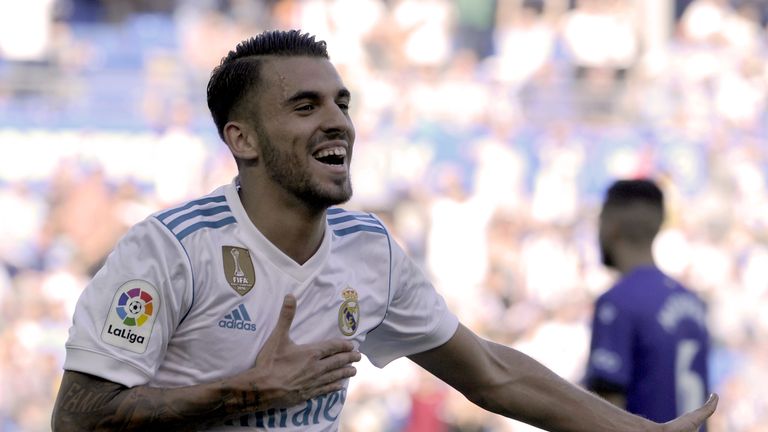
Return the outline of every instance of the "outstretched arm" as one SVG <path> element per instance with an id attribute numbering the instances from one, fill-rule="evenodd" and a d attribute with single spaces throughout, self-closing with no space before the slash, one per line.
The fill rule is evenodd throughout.
<path id="1" fill-rule="evenodd" d="M 608 383 L 604 383 L 601 381 L 591 381 L 587 383 L 586 388 L 599 396 L 605 400 L 622 409 L 626 409 L 626 392 L 618 386 Z"/>
<path id="2" fill-rule="evenodd" d="M 65 372 L 53 412 L 52 427 L 54 431 L 111 430 L 130 431 L 172 430 L 177 431 L 198 430 L 207 426 L 222 424 L 225 420 L 272 408 L 289 407 L 317 396 L 342 389 L 345 380 L 357 373 L 352 364 L 360 359 L 351 342 L 339 339 L 306 345 L 296 345 L 289 339 L 289 329 L 295 313 L 296 299 L 290 295 L 285 298 L 278 322 L 256 359 L 254 367 L 239 374 L 216 382 L 180 388 L 157 388 L 146 386 L 126 387 L 119 384 L 86 374 L 70 371 Z"/>
<path id="3" fill-rule="evenodd" d="M 622 410 L 598 397 L 566 381 L 533 359 L 518 351 L 480 338 L 460 324 L 453 337 L 443 345 L 428 351 L 410 356 L 412 360 L 465 395 L 469 400 L 490 411 L 546 430 L 562 432 L 637 431 L 682 432 L 695 432 L 714 411 L 717 403 L 717 396 L 713 397 L 702 407 L 666 424 L 661 425 Z"/>

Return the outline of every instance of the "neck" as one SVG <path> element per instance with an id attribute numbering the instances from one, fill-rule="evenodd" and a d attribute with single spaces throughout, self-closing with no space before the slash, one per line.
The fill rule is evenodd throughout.
<path id="1" fill-rule="evenodd" d="M 655 266 L 655 262 L 653 256 L 651 246 L 642 248 L 632 247 L 628 247 L 620 249 L 615 255 L 616 267 L 622 275 L 625 275 L 638 267 L 651 266 Z"/>
<path id="2" fill-rule="evenodd" d="M 303 264 L 312 257 L 319 248 L 324 236 L 325 226 L 325 209 L 319 209 L 311 208 L 297 198 L 292 196 L 288 197 L 275 187 L 258 187 L 255 182 L 246 183 L 245 179 L 241 178 L 241 187 L 239 193 L 242 204 L 250 220 L 263 235 L 280 250 L 299 264 Z"/>

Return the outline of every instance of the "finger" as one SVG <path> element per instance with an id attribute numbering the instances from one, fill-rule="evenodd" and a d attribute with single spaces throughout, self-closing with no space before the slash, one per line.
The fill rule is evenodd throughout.
<path id="1" fill-rule="evenodd" d="M 688 413 L 687 415 L 692 417 L 696 421 L 704 421 L 713 414 L 717 406 L 719 399 L 718 395 L 712 393 L 704 405 Z"/>
<path id="2" fill-rule="evenodd" d="M 346 353 L 341 353 L 321 359 L 317 364 L 318 366 L 317 370 L 318 370 L 320 374 L 326 374 L 333 371 L 347 367 L 351 367 L 351 364 L 360 360 L 361 356 L 359 352 L 350 352 Z"/>
<path id="3" fill-rule="evenodd" d="M 290 328 L 296 312 L 296 298 L 291 294 L 287 294 L 284 298 L 282 306 L 277 323 L 272 333 L 274 334 L 281 335 L 288 337 Z"/>
<path id="4" fill-rule="evenodd" d="M 691 423 L 698 426 L 704 423 L 714 412 L 717 406 L 719 399 L 718 394 L 711 394 L 706 403 L 700 407 L 685 414 L 675 421 L 669 422 L 669 424 L 677 422 L 678 424 L 683 423 L 687 424 Z"/>
<path id="5" fill-rule="evenodd" d="M 304 392 L 306 394 L 310 395 L 307 399 L 341 390 L 345 388 L 346 380 L 356 375 L 356 368 L 350 367 L 344 370 L 334 374 L 330 382 L 319 385 Z"/>
<path id="6" fill-rule="evenodd" d="M 354 346 L 351 341 L 340 339 L 334 339 L 316 343 L 314 347 L 317 351 L 320 359 L 335 355 L 339 353 L 350 352 L 354 350 Z"/>
<path id="7" fill-rule="evenodd" d="M 355 376 L 357 374 L 357 370 L 354 366 L 348 365 L 341 368 L 336 369 L 324 374 L 316 380 L 318 386 L 327 385 L 337 382 L 341 382 Z"/>
<path id="8" fill-rule="evenodd" d="M 719 401 L 719 396 L 713 392 L 705 404 L 697 410 L 703 415 L 705 419 L 711 416 L 715 411 Z"/>

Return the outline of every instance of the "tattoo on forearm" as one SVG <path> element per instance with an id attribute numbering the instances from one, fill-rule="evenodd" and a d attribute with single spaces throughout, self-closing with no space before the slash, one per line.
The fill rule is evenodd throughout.
<path id="1" fill-rule="evenodd" d="M 221 409 L 226 414 L 232 415 L 235 414 L 243 414 L 242 407 L 253 407 L 253 412 L 258 411 L 261 406 L 261 401 L 260 394 L 255 391 L 254 392 L 242 391 L 228 391 L 222 393 L 220 404 L 215 409 Z"/>
<path id="2" fill-rule="evenodd" d="M 210 426 L 223 423 L 227 418 L 235 418 L 246 412 L 257 411 L 261 408 L 262 398 L 258 391 L 234 391 L 222 388 L 217 400 L 190 398 L 188 394 L 181 394 L 174 389 L 162 389 L 146 387 L 127 388 L 118 384 L 82 374 L 71 374 L 63 381 L 57 404 L 59 424 L 72 426 L 74 430 L 85 426 L 94 430 L 164 430 L 171 425 L 177 431 L 198 429 L 202 426 Z"/>
<path id="3" fill-rule="evenodd" d="M 98 411 L 106 406 L 114 396 L 114 392 L 111 391 L 107 392 L 86 388 L 75 382 L 67 389 L 63 397 L 61 408 L 66 411 L 74 413 L 90 413 Z"/>

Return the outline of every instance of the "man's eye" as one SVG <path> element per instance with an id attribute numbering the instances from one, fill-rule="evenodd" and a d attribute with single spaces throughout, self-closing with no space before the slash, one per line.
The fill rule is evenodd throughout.
<path id="1" fill-rule="evenodd" d="M 309 105 L 302 105 L 296 108 L 296 111 L 300 111 L 307 112 L 313 110 L 314 107 L 315 106 L 307 104 Z"/>
<path id="2" fill-rule="evenodd" d="M 338 103 L 337 105 L 342 111 L 346 111 L 345 112 L 349 110 L 349 104 L 345 103 Z"/>

